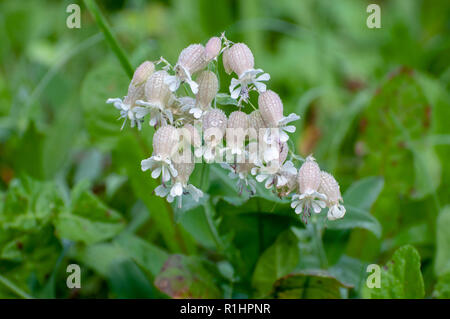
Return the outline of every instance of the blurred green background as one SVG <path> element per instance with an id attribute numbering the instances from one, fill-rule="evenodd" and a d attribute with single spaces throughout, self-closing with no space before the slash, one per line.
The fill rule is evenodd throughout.
<path id="1" fill-rule="evenodd" d="M 334 173 L 344 192 L 355 181 L 370 176 L 383 177 L 384 187 L 370 211 L 382 228 L 378 238 L 365 223 L 343 229 L 325 231 L 324 242 L 330 266 L 346 260 L 350 263 L 341 268 L 357 277 L 348 297 L 363 297 L 358 284 L 366 275 L 362 267 L 368 263 L 384 264 L 398 247 L 410 243 L 419 251 L 426 296 L 450 297 L 450 208 L 450 168 L 450 3 L 445 0 L 424 1 L 414 0 L 367 1 L 353 0 L 276 0 L 214 1 L 208 0 L 174 1 L 97 1 L 134 68 L 145 60 L 156 60 L 162 55 L 174 64 L 181 49 L 192 43 L 203 43 L 224 31 L 233 42 L 246 42 L 254 53 L 256 66 L 271 74 L 270 87 L 282 97 L 286 113 L 295 112 L 303 117 L 293 137 L 297 153 L 303 156 L 313 153 L 323 169 Z M 17 289 L 36 297 L 84 298 L 103 297 L 165 297 L 153 282 L 169 254 L 179 253 L 208 260 L 208 265 L 199 270 L 188 261 L 165 276 L 181 276 L 181 286 L 192 279 L 186 269 L 203 274 L 200 297 L 254 297 L 251 279 L 257 258 L 286 227 L 271 221 L 275 232 L 257 245 L 257 254 L 242 264 L 242 270 L 217 251 L 201 210 L 196 209 L 179 217 L 162 199 L 150 194 L 157 183 L 140 170 L 140 160 L 150 156 L 152 129 L 147 127 L 140 133 L 128 127 L 121 132 L 116 110 L 105 102 L 107 98 L 125 96 L 129 80 L 82 1 L 0 1 L 0 8 L 0 234 L 0 275 L 16 288 L 0 283 L 0 297 L 19 297 Z M 221 238 L 236 250 L 251 251 L 253 246 L 240 246 L 239 241 L 250 242 L 254 236 L 250 221 L 223 217 L 237 208 L 229 207 L 227 212 L 214 211 Z M 72 262 L 82 265 L 82 289 L 71 290 L 66 287 L 66 266 Z M 366 6 L 371 2 L 381 5 L 381 29 L 366 28 Z M 66 28 L 66 6 L 77 2 L 81 8 L 81 29 Z M 222 92 L 226 92 L 228 76 L 221 72 Z M 241 234 L 232 238 L 228 231 L 235 226 Z M 210 194 L 218 187 L 211 176 Z M 215 280 L 222 293 L 208 286 Z"/>

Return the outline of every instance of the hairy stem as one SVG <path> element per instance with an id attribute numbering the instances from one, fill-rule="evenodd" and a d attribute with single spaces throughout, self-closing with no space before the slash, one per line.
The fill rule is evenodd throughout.
<path id="1" fill-rule="evenodd" d="M 84 0 L 87 8 L 91 14 L 94 18 L 97 24 L 103 33 L 106 41 L 110 46 L 120 63 L 124 70 L 131 79 L 134 73 L 133 68 L 124 51 L 120 46 L 117 40 L 112 33 L 111 29 L 95 1 L 96 0 Z"/>

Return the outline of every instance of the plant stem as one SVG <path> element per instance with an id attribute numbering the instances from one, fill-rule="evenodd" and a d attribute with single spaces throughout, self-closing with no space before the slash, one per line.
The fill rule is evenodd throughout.
<path id="1" fill-rule="evenodd" d="M 8 279 L 1 275 L 0 276 L 0 283 L 1 283 L 8 288 L 18 296 L 24 299 L 32 299 L 33 297 L 28 294 L 18 287 Z"/>
<path id="2" fill-rule="evenodd" d="M 131 79 L 134 73 L 133 68 L 124 51 L 120 46 L 117 40 L 112 33 L 111 29 L 95 1 L 96 0 L 84 0 L 87 8 L 91 14 L 94 18 L 97 24 L 103 33 L 106 40 L 115 54 L 124 70 Z"/>
<path id="3" fill-rule="evenodd" d="M 322 238 L 320 229 L 318 227 L 317 222 L 313 220 L 308 226 L 311 230 L 313 235 L 313 240 L 315 244 L 318 254 L 320 265 L 321 268 L 324 269 L 328 268 L 328 263 L 324 247 L 323 246 Z"/>

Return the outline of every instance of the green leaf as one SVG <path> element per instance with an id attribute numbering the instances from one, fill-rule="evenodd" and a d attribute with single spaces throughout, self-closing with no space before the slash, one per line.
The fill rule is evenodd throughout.
<path id="1" fill-rule="evenodd" d="M 382 190 L 384 185 L 384 180 L 380 177 L 368 177 L 355 182 L 347 189 L 343 197 L 345 205 L 349 205 L 359 209 L 369 211 L 373 204 L 375 202 Z"/>
<path id="2" fill-rule="evenodd" d="M 410 299 L 423 298 L 425 293 L 424 290 L 424 284 L 420 267 L 420 256 L 416 249 L 413 246 L 407 245 L 398 249 L 393 255 L 390 261 L 386 262 L 386 268 L 381 270 L 381 288 L 368 288 L 366 285 L 364 293 L 368 298 L 375 299 Z"/>
<path id="3" fill-rule="evenodd" d="M 348 288 L 350 287 L 345 285 L 324 271 L 318 270 L 310 270 L 288 275 L 278 280 L 274 285 L 270 296 L 277 299 L 340 299 L 341 297 L 340 288 Z"/>
<path id="4" fill-rule="evenodd" d="M 163 267 L 160 273 L 155 280 L 155 286 L 170 297 L 175 298 L 203 298 L 201 299 L 217 298 L 221 298 L 221 293 L 215 284 L 213 275 L 206 269 L 201 260 L 195 257 L 191 257 L 180 255 L 171 255 Z"/>
<path id="5" fill-rule="evenodd" d="M 85 185 L 79 184 L 72 192 L 71 206 L 69 210 L 59 215 L 55 222 L 55 226 L 59 237 L 75 241 L 79 241 L 87 244 L 91 244 L 109 239 L 115 236 L 123 229 L 125 225 L 124 221 L 119 213 L 111 209 L 100 201 L 97 197 L 90 192 L 84 189 Z"/>
<path id="6" fill-rule="evenodd" d="M 287 230 L 279 235 L 275 243 L 268 248 L 264 252 L 260 257 L 256 265 L 255 270 L 253 275 L 252 286 L 256 289 L 259 296 L 266 296 L 270 291 L 274 282 L 278 279 L 290 273 L 297 265 L 299 261 L 299 253 L 298 240 L 291 230 Z"/>
<path id="7" fill-rule="evenodd" d="M 138 237 L 131 234 L 124 233 L 120 235 L 114 240 L 114 244 L 121 248 L 125 255 L 132 259 L 141 267 L 148 271 L 151 275 L 155 276 L 159 273 L 165 262 L 169 256 L 165 251 L 158 247 Z"/>
<path id="8" fill-rule="evenodd" d="M 436 276 L 440 276 L 449 273 L 450 273 L 450 210 L 450 206 L 445 206 L 441 211 L 437 219 L 436 226 L 436 254 L 434 268 Z"/>
<path id="9" fill-rule="evenodd" d="M 2 211 L 0 215 L 0 222 L 3 227 L 24 230 L 30 230 L 44 224 L 49 220 L 55 217 L 63 209 L 64 203 L 55 185 L 50 182 L 40 182 L 27 177 L 14 180 L 10 183 L 8 191 L 4 196 L 4 202 Z"/>
<path id="10" fill-rule="evenodd" d="M 352 184 L 344 194 L 344 204 L 346 211 L 344 218 L 338 220 L 327 222 L 327 228 L 332 229 L 344 229 L 361 228 L 369 230 L 378 237 L 381 237 L 382 231 L 380 223 L 378 221 L 369 211 L 371 207 L 378 197 L 383 187 L 383 179 L 378 177 L 368 177 Z"/>
<path id="11" fill-rule="evenodd" d="M 382 232 L 381 225 L 375 217 L 368 212 L 345 204 L 346 212 L 344 218 L 333 221 L 327 221 L 326 227 L 330 229 L 344 229 L 361 228 L 366 229 L 372 232 L 376 236 L 380 239 Z"/>
<path id="12" fill-rule="evenodd" d="M 143 273 L 135 263 L 130 260 L 125 260 L 118 262 L 114 262 L 109 269 L 108 280 L 111 290 L 117 298 L 125 299 L 148 298 L 157 298 L 156 292 L 148 277 Z"/>

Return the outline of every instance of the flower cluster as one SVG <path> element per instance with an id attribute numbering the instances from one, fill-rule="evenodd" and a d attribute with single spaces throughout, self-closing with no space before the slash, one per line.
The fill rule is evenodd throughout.
<path id="1" fill-rule="evenodd" d="M 153 155 L 140 163 L 143 171 L 150 170 L 152 178 L 161 178 L 161 185 L 155 189 L 155 194 L 165 198 L 170 202 L 176 200 L 181 207 L 183 195 L 189 195 L 197 202 L 203 195 L 202 191 L 188 182 L 196 163 L 203 160 L 208 163 L 220 162 L 222 167 L 229 171 L 228 178 L 237 180 L 236 186 L 240 193 L 245 191 L 252 195 L 257 193 L 258 182 L 281 198 L 291 198 L 291 205 L 305 222 L 312 212 L 319 213 L 323 208 L 328 207 L 328 220 L 342 218 L 345 213 L 338 182 L 329 173 L 322 171 L 312 156 L 307 157 L 298 169 L 293 164 L 300 159 L 288 148 L 289 134 L 295 132 L 296 127 L 288 123 L 298 120 L 299 116 L 293 113 L 285 116 L 282 101 L 277 93 L 267 88 L 266 82 L 270 80 L 270 75 L 255 67 L 254 56 L 245 43 L 232 43 L 223 35 L 209 39 L 206 45 L 192 44 L 181 51 L 177 63 L 173 66 L 163 57 L 154 62 L 146 61 L 137 68 L 124 98 L 115 98 L 106 100 L 120 110 L 120 119 L 124 119 L 123 128 L 127 120 L 140 129 L 147 117 L 150 126 L 156 129 L 153 139 Z M 235 74 L 228 88 L 230 93 L 220 95 L 232 100 L 238 109 L 228 115 L 218 107 L 219 83 L 217 72 L 220 57 L 222 57 L 223 67 L 228 74 Z M 251 102 L 251 94 L 257 94 L 258 109 Z M 254 109 L 250 114 L 243 111 L 248 104 Z"/>

